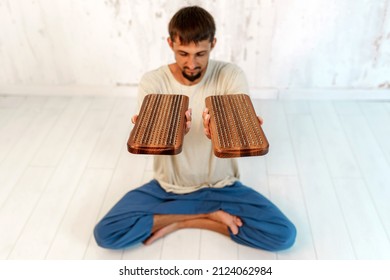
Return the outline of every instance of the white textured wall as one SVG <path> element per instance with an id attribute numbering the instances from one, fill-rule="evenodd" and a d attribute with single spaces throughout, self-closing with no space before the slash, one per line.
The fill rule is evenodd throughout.
<path id="1" fill-rule="evenodd" d="M 342 89 L 390 89 L 390 0 L 225 0 L 203 1 L 137 0 L 0 0 L 0 85 L 41 86 L 70 86 L 74 85 L 101 86 L 135 86 L 144 72 L 172 61 L 173 56 L 166 43 L 168 21 L 177 9 L 188 4 L 198 4 L 209 10 L 215 17 L 217 24 L 217 46 L 213 53 L 213 58 L 235 62 L 246 71 L 252 89 L 276 88 Z"/>

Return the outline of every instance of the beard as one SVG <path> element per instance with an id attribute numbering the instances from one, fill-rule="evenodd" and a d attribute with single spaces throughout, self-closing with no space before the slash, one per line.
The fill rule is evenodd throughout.
<path id="1" fill-rule="evenodd" d="M 196 74 L 190 75 L 189 75 L 185 72 L 185 68 L 182 72 L 183 77 L 187 79 L 188 81 L 193 82 L 200 78 L 202 73 L 201 71 Z M 197 69 L 196 67 L 195 69 Z"/>

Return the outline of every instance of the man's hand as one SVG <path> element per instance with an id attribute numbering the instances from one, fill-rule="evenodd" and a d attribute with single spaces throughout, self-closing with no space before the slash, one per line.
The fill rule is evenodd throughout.
<path id="1" fill-rule="evenodd" d="M 185 134 L 186 134 L 190 131 L 192 119 L 192 110 L 190 107 L 185 113 L 186 120 L 185 127 Z"/>
<path id="2" fill-rule="evenodd" d="M 262 125 L 264 121 L 262 117 L 258 116 L 257 117 L 259 121 L 260 125 Z"/>
<path id="3" fill-rule="evenodd" d="M 210 120 L 209 109 L 207 108 L 205 108 L 202 114 L 203 121 L 204 133 L 210 140 L 211 138 L 210 128 L 209 126 Z"/>
<path id="4" fill-rule="evenodd" d="M 136 123 L 138 116 L 139 115 L 135 115 L 131 118 L 131 122 L 134 124 Z"/>

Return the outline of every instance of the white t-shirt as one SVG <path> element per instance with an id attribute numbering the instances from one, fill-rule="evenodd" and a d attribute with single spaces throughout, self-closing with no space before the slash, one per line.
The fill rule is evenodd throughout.
<path id="1" fill-rule="evenodd" d="M 217 158 L 213 153 L 211 140 L 206 137 L 203 131 L 203 126 L 202 113 L 205 107 L 205 98 L 211 95 L 219 95 L 243 93 L 249 94 L 248 86 L 245 75 L 241 69 L 234 64 L 212 60 L 209 60 L 205 75 L 200 82 L 195 85 L 189 86 L 183 85 L 176 80 L 170 70 L 168 65 L 163 66 L 147 73 L 142 77 L 139 87 L 138 101 L 139 109 L 145 96 L 152 93 L 167 94 L 182 94 L 189 97 L 189 107 L 192 108 L 192 122 L 190 131 L 185 135 L 182 152 L 177 155 L 172 156 L 164 155 L 154 156 L 154 177 L 166 191 L 180 194 L 192 192 L 202 188 L 209 187 L 220 188 L 231 184 L 239 178 L 238 162 L 234 159 L 227 159 Z"/>

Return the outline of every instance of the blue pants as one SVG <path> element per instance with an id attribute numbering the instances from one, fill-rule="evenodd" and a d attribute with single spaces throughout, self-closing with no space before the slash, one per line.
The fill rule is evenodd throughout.
<path id="1" fill-rule="evenodd" d="M 238 181 L 232 185 L 222 188 L 205 188 L 189 194 L 179 194 L 169 193 L 162 189 L 156 179 L 127 193 L 107 214 L 96 226 L 94 232 L 95 238 L 99 246 L 112 249 L 122 249 L 144 241 L 151 235 L 154 214 L 202 214 L 221 210 L 241 218 L 243 225 L 236 236 L 230 233 L 231 239 L 238 243 L 252 247 L 272 251 L 276 251 L 286 249 L 293 245 L 296 235 L 296 230 L 294 226 L 277 207 L 266 198 L 252 189 L 243 185 Z"/>

